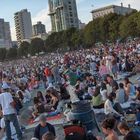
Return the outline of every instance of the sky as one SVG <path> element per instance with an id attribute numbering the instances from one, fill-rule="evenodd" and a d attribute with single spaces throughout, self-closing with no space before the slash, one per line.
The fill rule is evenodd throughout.
<path id="1" fill-rule="evenodd" d="M 0 12 L 0 18 L 4 18 L 6 20 L 4 21 L 10 22 L 10 24 L 12 40 L 16 40 L 16 36 L 14 24 L 14 13 L 23 9 L 27 9 L 26 8 L 31 12 L 32 22 L 33 25 L 37 23 L 37 21 L 42 21 L 42 23 L 46 25 L 46 32 L 51 31 L 51 23 L 50 18 L 48 15 L 49 10 L 48 7 L 48 0 L 0 0 L 0 7 L 1 5 Z M 128 6 L 128 4 L 131 4 L 131 7 L 135 8 L 138 10 L 140 10 L 140 0 L 76 0 L 77 4 L 78 17 L 82 22 L 87 24 L 88 22 L 92 20 L 92 16 L 90 12 L 94 9 L 98 9 L 97 8 L 109 5 L 114 4 L 120 5 L 121 2 L 123 2 L 124 6 Z"/>

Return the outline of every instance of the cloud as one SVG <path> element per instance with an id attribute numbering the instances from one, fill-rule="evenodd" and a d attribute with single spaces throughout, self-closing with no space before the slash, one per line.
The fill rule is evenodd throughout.
<path id="1" fill-rule="evenodd" d="M 33 17 L 32 18 L 32 24 L 36 24 L 38 22 L 36 21 L 41 21 L 42 23 L 46 25 L 46 30 L 47 32 L 51 30 L 51 21 L 49 16 L 48 15 L 49 9 L 47 8 L 49 7 L 45 8 L 40 11 Z M 89 17 L 86 16 L 89 15 L 90 13 L 90 10 L 89 10 L 91 7 L 90 8 L 88 7 L 83 8 L 82 6 L 82 10 L 80 4 L 85 2 L 88 0 L 76 0 L 77 2 L 78 8 L 79 18 L 80 16 L 83 20 L 83 21 L 87 23 L 89 21 Z M 137 8 L 135 9 L 140 10 L 140 0 L 115 0 L 115 2 L 112 1 L 111 3 L 106 3 L 106 5 L 113 4 L 121 5 L 120 4 L 122 1 L 124 5 L 124 6 L 128 6 L 128 4 L 130 4 L 132 8 Z M 16 40 L 16 37 L 15 28 L 13 25 L 11 29 L 12 40 Z M 105 5 L 101 4 L 99 6 L 101 7 Z M 85 12 L 89 12 L 89 13 L 85 13 Z M 84 18 L 83 15 L 84 15 L 85 15 Z M 82 15 L 82 18 L 81 16 Z"/>
<path id="2" fill-rule="evenodd" d="M 41 21 L 44 25 L 45 23 L 47 33 L 49 31 L 51 31 L 51 24 L 50 17 L 48 15 L 49 11 L 48 8 L 44 8 L 46 9 L 43 9 L 36 14 L 32 19 L 32 23 L 33 25 L 37 23 L 39 21 Z"/>
<path id="3" fill-rule="evenodd" d="M 87 0 L 76 0 L 76 3 L 79 4 Z"/>
<path id="4" fill-rule="evenodd" d="M 48 12 L 49 12 L 48 8 L 45 8 L 43 9 L 37 13 L 33 18 L 32 16 L 32 25 L 36 24 L 39 20 L 40 21 L 44 24 L 45 24 L 47 33 L 49 31 L 51 31 L 51 23 L 49 15 L 48 17 Z M 11 28 L 11 32 L 12 40 L 16 40 L 16 33 L 15 28 L 13 25 Z"/>

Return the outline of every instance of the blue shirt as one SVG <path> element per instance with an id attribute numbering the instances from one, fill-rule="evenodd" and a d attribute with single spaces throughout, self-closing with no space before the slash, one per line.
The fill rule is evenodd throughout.
<path id="1" fill-rule="evenodd" d="M 40 133 L 40 138 L 42 138 L 42 137 L 45 133 L 49 131 L 48 128 L 47 124 L 45 127 L 40 127 L 40 131 L 39 135 Z"/>
<path id="2" fill-rule="evenodd" d="M 140 113 L 139 111 L 136 115 L 137 121 L 140 121 Z"/>

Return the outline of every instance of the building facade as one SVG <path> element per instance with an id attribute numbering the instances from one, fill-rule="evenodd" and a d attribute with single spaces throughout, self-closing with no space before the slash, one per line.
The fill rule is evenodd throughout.
<path id="1" fill-rule="evenodd" d="M 22 41 L 22 40 L 31 38 L 32 36 L 32 27 L 31 16 L 30 12 L 27 11 L 27 9 L 24 9 L 20 11 L 15 13 L 14 16 L 15 24 L 16 34 L 18 45 L 19 47 L 20 45 Z"/>
<path id="2" fill-rule="evenodd" d="M 10 30 L 10 26 L 9 22 L 5 22 L 4 19 L 0 19 L 0 48 L 8 48 L 12 47 L 11 34 Z"/>
<path id="3" fill-rule="evenodd" d="M 86 25 L 87 24 L 83 23 L 79 20 L 79 29 L 84 29 Z"/>
<path id="4" fill-rule="evenodd" d="M 132 9 L 130 6 L 130 5 L 129 3 L 128 7 L 124 7 L 122 3 L 121 2 L 121 6 L 113 5 L 112 5 L 105 7 L 97 9 L 96 9 L 91 12 L 92 14 L 93 19 L 95 19 L 101 17 L 102 17 L 111 13 L 115 13 L 120 15 L 124 15 L 129 14 L 135 10 L 136 9 Z"/>
<path id="5" fill-rule="evenodd" d="M 41 34 L 46 34 L 46 30 L 45 25 L 40 22 L 37 22 L 37 24 L 33 25 L 33 36 L 37 36 Z"/>
<path id="6" fill-rule="evenodd" d="M 52 28 L 52 32 L 58 32 L 64 30 L 66 30 L 72 27 L 79 28 L 79 22 L 78 18 L 77 9 L 76 0 L 48 0 L 49 2 L 49 15 L 51 19 Z"/>

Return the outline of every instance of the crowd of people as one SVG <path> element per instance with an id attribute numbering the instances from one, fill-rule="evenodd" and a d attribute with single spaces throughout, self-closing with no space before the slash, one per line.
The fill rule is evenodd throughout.
<path id="1" fill-rule="evenodd" d="M 64 54 L 58 53 L 53 53 L 42 56 L 35 57 L 19 60 L 10 61 L 1 63 L 0 68 L 0 87 L 1 123 L 0 127 L 1 129 L 1 134 L 6 133 L 5 139 L 10 140 L 14 139 L 15 133 L 18 140 L 22 139 L 21 125 L 19 125 L 18 116 L 20 116 L 20 110 L 28 103 L 33 102 L 33 106 L 31 109 L 32 113 L 30 117 L 34 120 L 43 113 L 48 112 L 54 115 L 56 114 L 63 113 L 66 117 L 67 122 L 72 121 L 74 118 L 71 109 L 71 104 L 78 101 L 87 100 L 91 102 L 93 109 L 103 109 L 104 111 L 105 118 L 113 118 L 111 119 L 105 119 L 101 125 L 104 134 L 107 135 L 106 140 L 118 140 L 118 135 L 115 129 L 116 121 L 120 121 L 124 119 L 127 112 L 124 107 L 127 103 L 133 104 L 133 108 L 129 109 L 129 112 L 135 112 L 136 116 L 135 124 L 140 125 L 140 77 L 138 74 L 140 71 L 140 54 L 136 53 L 140 46 L 140 40 L 127 43 L 113 44 L 112 46 L 102 45 L 95 48 L 85 49 L 69 52 Z M 35 130 L 34 139 L 45 140 L 52 140 L 56 138 L 54 127 L 50 124 L 46 123 L 46 119 L 42 116 L 40 119 L 41 123 Z M 138 140 L 138 136 L 131 136 L 136 134 L 131 131 L 126 123 L 122 122 L 118 124 L 118 128 L 123 135 L 125 135 L 124 140 L 130 140 L 128 139 Z M 134 75 L 138 75 L 137 79 L 131 81 L 129 77 Z M 11 128 L 15 128 L 14 132 L 12 132 Z"/>

